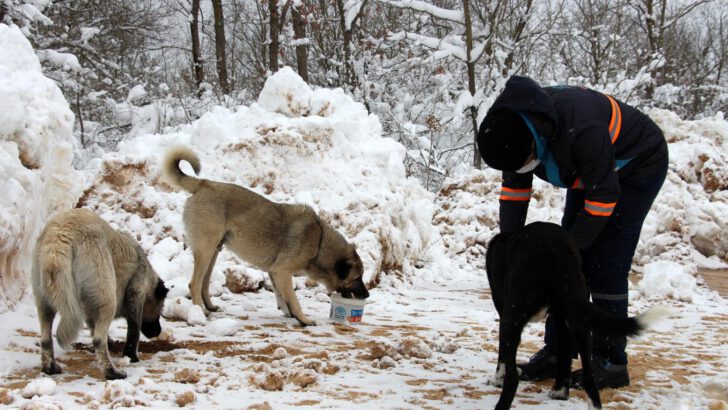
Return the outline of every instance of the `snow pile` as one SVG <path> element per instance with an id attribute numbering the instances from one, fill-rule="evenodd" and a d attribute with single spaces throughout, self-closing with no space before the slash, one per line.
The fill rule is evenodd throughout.
<path id="1" fill-rule="evenodd" d="M 311 89 L 289 68 L 270 76 L 257 104 L 232 110 L 218 107 L 176 133 L 161 135 L 144 135 L 120 144 L 118 153 L 104 155 L 97 176 L 80 201 L 82 205 L 95 210 L 106 220 L 133 233 L 147 251 L 151 262 L 162 278 L 172 286 L 171 296 L 186 296 L 193 263 L 191 252 L 185 248 L 182 212 L 188 193 L 173 191 L 159 179 L 159 162 L 168 147 L 179 144 L 190 146 L 201 158 L 201 177 L 247 187 L 277 202 L 304 203 L 313 207 L 321 217 L 355 244 L 364 263 L 366 283 L 375 285 L 382 271 L 411 275 L 415 264 L 437 238 L 437 232 L 432 226 L 433 196 L 413 180 L 406 178 L 403 163 L 405 148 L 393 140 L 381 137 L 382 129 L 378 119 L 340 90 Z M 226 250 L 218 259 L 212 277 L 211 294 L 218 295 L 224 291 L 223 285 L 227 280 L 236 291 L 257 290 L 268 280 L 267 275 L 246 265 Z M 186 319 L 189 308 L 181 302 L 167 309 L 173 316 Z"/>
<path id="2" fill-rule="evenodd" d="M 728 142 L 728 123 L 721 114 L 697 121 L 683 121 L 672 112 L 661 110 L 651 110 L 650 115 L 663 130 L 669 143 L 670 157 L 670 173 L 646 221 L 639 247 L 638 258 L 642 264 L 661 254 L 660 259 L 670 259 L 694 266 L 718 267 L 722 264 L 718 259 L 728 260 L 728 221 L 725 217 L 728 213 L 728 153 L 724 148 Z"/>
<path id="3" fill-rule="evenodd" d="M 644 265 L 644 271 L 643 278 L 638 285 L 641 294 L 649 299 L 670 298 L 687 302 L 692 302 L 697 289 L 697 281 L 691 273 L 686 271 L 683 265 L 668 261 L 659 261 Z"/>
<path id="4" fill-rule="evenodd" d="M 54 82 L 43 75 L 40 64 L 29 42 L 18 28 L 0 24 L 0 173 L 3 177 L 0 183 L 0 264 L 3 268 L 0 278 L 0 298 L 3 302 L 0 311 L 16 302 L 26 283 L 24 273 L 29 271 L 31 254 L 35 238 L 50 214 L 56 210 L 70 207 L 76 202 L 82 188 L 81 176 L 71 167 L 73 156 L 73 144 L 72 131 L 74 116 L 61 92 Z"/>
<path id="5" fill-rule="evenodd" d="M 115 380 L 105 382 L 101 399 L 101 403 L 108 405 L 108 408 L 122 408 L 141 407 L 145 406 L 144 401 L 136 397 L 135 398 L 136 389 L 131 383 L 125 380 Z"/>
<path id="6" fill-rule="evenodd" d="M 44 396 L 53 395 L 55 391 L 56 387 L 56 382 L 50 378 L 46 377 L 42 377 L 32 381 L 26 385 L 22 392 L 22 396 L 25 398 L 31 398 L 35 396 Z"/>
<path id="7" fill-rule="evenodd" d="M 502 178 L 499 170 L 487 169 L 481 171 L 474 171 L 445 181 L 435 202 L 436 208 L 432 223 L 439 229 L 446 252 L 446 257 L 457 261 L 460 269 L 471 270 L 483 272 L 485 265 L 485 254 L 488 242 L 499 230 L 499 197 Z M 535 221 L 546 221 L 559 223 L 566 191 L 557 189 L 534 177 L 532 196 L 527 218 L 527 223 Z"/>

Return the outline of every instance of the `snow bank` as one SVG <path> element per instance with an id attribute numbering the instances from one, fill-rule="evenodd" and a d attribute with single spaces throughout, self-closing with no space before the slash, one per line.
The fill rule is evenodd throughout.
<path id="1" fill-rule="evenodd" d="M 175 296 L 185 296 L 193 262 L 191 251 L 184 246 L 183 207 L 189 193 L 175 191 L 159 180 L 159 163 L 165 151 L 173 145 L 182 144 L 189 146 L 201 157 L 201 177 L 248 187 L 276 202 L 309 204 L 328 222 L 356 245 L 365 266 L 365 282 L 375 285 L 381 271 L 410 275 L 417 260 L 423 257 L 429 245 L 439 237 L 431 224 L 434 196 L 405 175 L 403 160 L 406 150 L 398 142 L 381 136 L 382 129 L 378 119 L 340 90 L 312 89 L 290 69 L 283 69 L 268 79 L 257 103 L 232 110 L 218 107 L 177 132 L 163 135 L 143 135 L 120 144 L 118 153 L 104 155 L 97 176 L 82 198 L 82 205 L 94 209 L 106 220 L 135 234 L 149 254 L 150 261 L 163 279 L 175 285 L 172 291 Z M 267 275 L 247 265 L 225 250 L 218 259 L 212 277 L 212 288 L 222 293 L 222 285 L 228 277 L 238 291 L 259 289 L 267 279 Z M 172 316 L 189 320 L 189 307 L 178 303 L 167 312 Z"/>
<path id="2" fill-rule="evenodd" d="M 0 181 L 0 248 L 0 290 L 1 310 L 5 310 L 17 300 L 26 284 L 24 274 L 29 271 L 31 254 L 35 238 L 51 213 L 56 210 L 70 207 L 76 202 L 82 188 L 81 176 L 70 166 L 73 159 L 73 144 L 72 131 L 74 116 L 60 90 L 53 81 L 43 76 L 40 64 L 30 44 L 18 28 L 0 24 L 0 173 L 3 177 Z"/>
<path id="3" fill-rule="evenodd" d="M 694 271 L 698 267 L 721 267 L 728 258 L 728 160 L 728 151 L 724 148 L 728 142 L 728 123 L 721 114 L 700 120 L 684 121 L 672 112 L 663 110 L 652 110 L 649 114 L 663 130 L 669 143 L 670 167 L 668 177 L 645 223 L 636 257 L 640 264 L 648 263 L 654 258 L 677 261 L 691 267 Z"/>
<path id="4" fill-rule="evenodd" d="M 687 302 L 692 302 L 697 289 L 697 281 L 691 272 L 686 271 L 684 265 L 669 261 L 659 261 L 645 265 L 644 268 L 643 278 L 638 285 L 641 294 L 650 299 L 671 298 Z"/>

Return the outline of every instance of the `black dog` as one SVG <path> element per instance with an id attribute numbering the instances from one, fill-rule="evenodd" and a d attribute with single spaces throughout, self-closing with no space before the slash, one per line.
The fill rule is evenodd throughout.
<path id="1" fill-rule="evenodd" d="M 573 341 L 581 357 L 585 390 L 594 408 L 601 409 L 598 387 L 595 383 L 591 361 L 592 347 L 591 331 L 595 330 L 614 335 L 637 335 L 654 320 L 668 313 L 665 308 L 655 307 L 637 317 L 618 319 L 588 301 L 585 278 L 581 270 L 581 261 L 577 247 L 568 234 L 561 226 L 551 223 L 535 222 L 513 232 L 501 233 L 492 238 L 488 246 L 486 257 L 486 268 L 495 307 L 500 317 L 498 366 L 493 384 L 504 387 L 495 409 L 509 409 L 518 387 L 518 371 L 516 365 L 516 355 L 523 328 L 534 317 L 548 309 L 548 313 L 556 318 L 558 343 L 557 376 L 550 397 L 554 399 L 567 400 L 569 393 Z"/>

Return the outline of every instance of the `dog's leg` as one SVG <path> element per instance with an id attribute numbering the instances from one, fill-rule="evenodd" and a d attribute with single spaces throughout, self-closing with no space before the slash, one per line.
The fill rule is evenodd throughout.
<path id="1" fill-rule="evenodd" d="M 593 409 L 600 409 L 602 408 L 598 386 L 595 381 L 592 362 L 592 358 L 593 344 L 591 334 L 588 328 L 585 328 L 576 330 L 577 342 L 579 346 L 579 352 L 581 357 L 582 367 L 582 385 L 591 403 Z"/>
<path id="2" fill-rule="evenodd" d="M 505 374 L 505 364 L 502 357 L 501 353 L 499 351 L 497 367 L 495 375 L 488 382 L 488 384 L 501 388 L 503 385 Z"/>
<path id="3" fill-rule="evenodd" d="M 292 317 L 291 313 L 288 308 L 288 307 L 275 284 L 271 277 L 271 284 L 276 298 L 278 309 L 282 311 L 283 312 L 285 317 Z"/>
<path id="4" fill-rule="evenodd" d="M 206 273 L 213 268 L 212 263 L 217 252 L 216 246 L 203 245 L 193 249 L 194 265 L 193 275 L 189 287 L 190 292 L 193 304 L 197 305 L 204 308 L 205 306 L 202 295 Z"/>
<path id="5" fill-rule="evenodd" d="M 222 247 L 222 242 L 215 250 L 210 261 L 202 283 L 201 294 L 202 292 L 202 299 L 207 310 L 213 312 L 217 311 L 219 307 L 213 304 L 210 297 L 209 290 L 210 279 L 214 266 L 217 257 Z"/>
<path id="6" fill-rule="evenodd" d="M 41 339 L 40 343 L 41 347 L 42 372 L 50 375 L 62 373 L 61 367 L 55 362 L 54 350 L 52 336 L 52 326 L 56 313 L 51 307 L 44 303 L 40 302 L 38 305 L 38 314 L 40 325 L 41 335 Z"/>
<path id="7" fill-rule="evenodd" d="M 105 377 L 109 380 L 126 378 L 126 374 L 122 371 L 117 370 L 111 359 L 108 348 L 108 333 L 109 327 L 113 319 L 116 308 L 115 301 L 105 301 L 99 306 L 97 311 L 98 315 L 94 327 L 94 337 L 92 340 L 96 353 L 97 358 L 99 362 L 105 370 Z"/>
<path id="8" fill-rule="evenodd" d="M 512 318 L 516 313 L 507 307 L 505 307 L 504 314 L 501 318 L 499 333 L 499 360 L 498 367 L 505 366 L 505 373 L 503 381 L 503 387 L 500 398 L 495 408 L 497 410 L 504 410 L 509 409 L 515 396 L 518 385 L 518 370 L 516 364 L 516 355 L 525 321 L 505 319 Z"/>
<path id="9" fill-rule="evenodd" d="M 569 390 L 570 386 L 572 351 L 571 345 L 572 337 L 564 317 L 560 312 L 552 312 L 556 326 L 558 342 L 557 363 L 557 369 L 555 382 L 553 387 L 549 394 L 549 398 L 560 400 L 567 400 L 569 396 Z"/>
<path id="10" fill-rule="evenodd" d="M 94 334 L 94 330 L 95 326 L 93 321 L 89 319 L 86 320 L 86 325 L 89 330 L 90 334 L 90 336 L 93 340 Z M 107 345 L 112 345 L 116 342 L 109 336 L 107 340 Z"/>
<path id="11" fill-rule="evenodd" d="M 123 351 L 123 355 L 129 357 L 131 362 L 134 363 L 139 361 L 138 354 L 138 346 L 140 338 L 140 334 L 142 311 L 144 300 L 144 296 L 137 287 L 141 285 L 140 283 L 133 283 L 125 294 L 125 299 L 126 313 L 125 317 L 127 322 L 127 333 L 125 345 Z"/>
<path id="12" fill-rule="evenodd" d="M 309 318 L 303 313 L 294 291 L 293 286 L 293 279 L 291 274 L 283 273 L 277 273 L 273 269 L 269 273 L 271 280 L 274 284 L 274 288 L 277 288 L 283 300 L 283 303 L 287 306 L 288 310 L 293 317 L 297 319 L 302 326 L 315 325 L 315 322 Z"/>

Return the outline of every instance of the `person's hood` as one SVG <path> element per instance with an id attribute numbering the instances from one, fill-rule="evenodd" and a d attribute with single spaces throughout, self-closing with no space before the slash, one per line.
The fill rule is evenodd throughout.
<path id="1" fill-rule="evenodd" d="M 555 124 L 558 124 L 555 106 L 552 98 L 544 89 L 531 79 L 526 77 L 514 75 L 506 82 L 505 88 L 497 98 L 489 110 L 489 112 L 493 112 L 506 109 L 516 112 L 525 112 L 546 114 Z"/>

